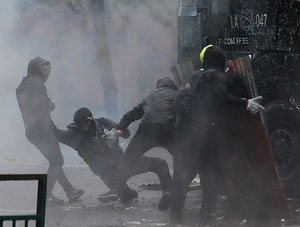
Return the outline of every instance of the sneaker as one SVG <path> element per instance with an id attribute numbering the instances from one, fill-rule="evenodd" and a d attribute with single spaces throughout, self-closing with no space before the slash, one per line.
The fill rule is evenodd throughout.
<path id="1" fill-rule="evenodd" d="M 129 189 L 125 191 L 123 195 L 120 197 L 122 197 L 121 200 L 122 202 L 126 203 L 134 199 L 138 198 L 138 193 L 133 189 L 129 188 Z"/>
<path id="2" fill-rule="evenodd" d="M 112 192 L 111 189 L 109 192 L 102 194 L 99 195 L 99 197 L 102 196 L 106 196 L 113 193 Z"/>
<path id="3" fill-rule="evenodd" d="M 49 195 L 51 196 L 47 196 L 46 201 L 48 205 L 56 205 L 61 206 L 65 204 L 64 200 L 62 200 L 58 198 L 53 195 Z"/>
<path id="4" fill-rule="evenodd" d="M 158 209 L 161 210 L 167 210 L 169 207 L 171 199 L 171 195 L 169 191 L 166 191 L 165 193 L 164 191 L 161 199 L 158 205 Z"/>
<path id="5" fill-rule="evenodd" d="M 80 197 L 84 194 L 84 190 L 74 189 L 71 190 L 66 192 L 67 196 L 71 202 L 72 201 L 79 199 L 79 197 Z"/>
<path id="6" fill-rule="evenodd" d="M 116 201 L 112 203 L 113 207 L 113 210 L 117 211 L 121 211 L 125 209 L 125 207 L 124 203 L 123 203 L 119 200 L 117 201 Z"/>
<path id="7" fill-rule="evenodd" d="M 111 191 L 102 195 L 99 195 L 97 199 L 101 202 L 106 203 L 115 201 L 119 200 L 119 198 L 117 194 Z"/>

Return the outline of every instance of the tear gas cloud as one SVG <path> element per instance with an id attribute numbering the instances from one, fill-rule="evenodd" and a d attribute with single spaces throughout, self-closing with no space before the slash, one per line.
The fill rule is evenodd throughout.
<path id="1" fill-rule="evenodd" d="M 75 11 L 66 5 L 65 1 L 48 0 L 12 0 L 2 2 L 0 9 L 0 24 L 1 32 L 0 41 L 1 75 L 0 80 L 2 104 L 0 119 L 1 123 L 1 149 L 0 160 L 39 161 L 47 163 L 38 150 L 28 142 L 25 136 L 23 123 L 16 99 L 15 90 L 26 73 L 28 63 L 32 58 L 39 56 L 50 61 L 52 65 L 52 72 L 46 84 L 49 96 L 55 102 L 56 108 L 51 115 L 59 128 L 64 128 L 72 121 L 73 113 L 79 108 L 85 106 L 90 108 L 96 117 L 104 116 L 109 118 L 114 115 L 114 120 L 118 121 L 120 116 L 135 105 L 142 101 L 142 97 L 155 88 L 156 80 L 163 76 L 170 76 L 170 67 L 176 63 L 176 13 L 177 1 L 171 0 L 160 1 L 154 0 L 142 4 L 138 1 L 106 1 L 105 6 L 106 29 L 113 69 L 113 74 L 118 93 L 117 99 L 118 105 L 115 109 L 116 113 L 108 113 L 104 103 L 111 100 L 104 100 L 102 81 L 100 75 L 101 70 L 97 53 L 97 40 L 89 13 L 84 7 Z M 63 151 L 66 162 L 79 160 L 75 151 L 66 151 L 67 147 L 61 146 Z"/>

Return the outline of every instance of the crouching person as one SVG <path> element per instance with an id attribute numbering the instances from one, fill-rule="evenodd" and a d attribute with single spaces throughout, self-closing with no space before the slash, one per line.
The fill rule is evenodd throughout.
<path id="1" fill-rule="evenodd" d="M 117 124 L 109 119 L 103 118 L 94 119 L 90 110 L 86 108 L 80 108 L 74 115 L 73 122 L 67 126 L 67 130 L 58 129 L 52 121 L 52 128 L 58 140 L 62 143 L 71 147 L 78 152 L 79 156 L 85 161 L 95 175 L 99 176 L 101 180 L 105 183 L 108 188 L 112 190 L 117 167 L 124 156 L 123 152 L 119 144 L 118 138 L 113 137 L 109 134 Z M 134 167 L 130 173 L 130 177 L 141 173 L 152 172 L 156 173 L 161 180 L 164 172 L 168 171 L 167 163 L 163 160 L 157 158 L 147 157 L 143 157 Z M 138 197 L 137 192 L 127 186 L 126 182 L 123 183 L 121 194 L 120 192 L 121 201 L 125 203 L 133 199 Z M 102 202 L 115 201 L 119 199 L 118 195 L 112 191 L 98 197 L 98 200 Z M 130 135 L 129 129 L 122 132 L 122 138 L 128 138 Z"/>
<path id="2" fill-rule="evenodd" d="M 158 80 L 156 87 L 157 89 L 148 96 L 144 98 L 143 102 L 138 105 L 124 115 L 116 128 L 122 132 L 126 130 L 127 128 L 133 121 L 141 119 L 141 122 L 137 131 L 130 142 L 126 150 L 124 158 L 120 164 L 116 175 L 115 182 L 116 190 L 120 192 L 121 187 L 127 180 L 129 178 L 131 169 L 134 168 L 135 164 L 140 162 L 146 152 L 152 148 L 157 147 L 164 147 L 172 154 L 173 136 L 175 117 L 176 116 L 173 103 L 177 88 L 174 82 L 169 77 L 165 77 Z M 166 167 L 165 172 L 161 175 L 165 176 L 161 182 L 163 193 L 162 198 L 159 204 L 159 209 L 164 210 L 168 209 L 170 201 L 170 189 L 172 180 L 168 169 Z M 157 168 L 162 168 L 162 166 L 157 166 Z"/>

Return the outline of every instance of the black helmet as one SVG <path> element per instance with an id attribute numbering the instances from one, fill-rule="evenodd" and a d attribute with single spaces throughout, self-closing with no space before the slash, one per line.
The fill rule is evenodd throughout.
<path id="1" fill-rule="evenodd" d="M 76 125 L 90 121 L 94 120 L 94 119 L 91 112 L 88 108 L 84 107 L 79 109 L 75 112 L 75 113 L 73 117 L 73 121 Z"/>
<path id="2" fill-rule="evenodd" d="M 203 63 L 204 67 L 211 67 L 221 69 L 219 70 L 223 71 L 225 70 L 226 62 L 226 57 L 224 53 L 220 47 L 218 46 L 214 46 L 210 45 L 206 47 L 205 47 L 201 53 L 200 58 L 201 61 L 201 54 L 203 59 Z"/>

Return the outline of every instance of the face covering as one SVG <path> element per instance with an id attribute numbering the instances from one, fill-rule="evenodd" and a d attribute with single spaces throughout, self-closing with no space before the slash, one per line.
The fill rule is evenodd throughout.
<path id="1" fill-rule="evenodd" d="M 50 75 L 51 71 L 51 65 L 46 65 L 42 67 L 41 70 L 41 74 L 44 75 Z"/>
<path id="2" fill-rule="evenodd" d="M 89 123 L 82 123 L 81 125 L 79 124 L 78 126 L 81 133 L 85 136 L 89 138 L 97 136 L 96 135 L 96 126 L 94 121 L 89 121 Z M 88 127 L 87 127 L 84 129 L 83 130 L 84 126 L 84 125 L 88 125 Z"/>
<path id="3" fill-rule="evenodd" d="M 43 74 L 39 76 L 40 79 L 42 83 L 45 83 L 47 80 L 49 76 L 50 75 L 43 75 Z"/>
<path id="4" fill-rule="evenodd" d="M 41 79 L 44 84 L 47 80 L 51 72 L 51 65 L 46 65 L 42 67 L 41 70 Z"/>

